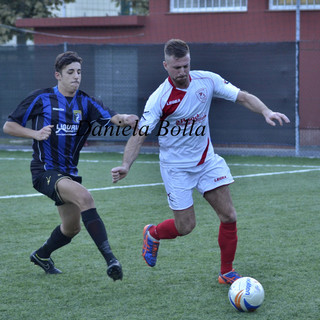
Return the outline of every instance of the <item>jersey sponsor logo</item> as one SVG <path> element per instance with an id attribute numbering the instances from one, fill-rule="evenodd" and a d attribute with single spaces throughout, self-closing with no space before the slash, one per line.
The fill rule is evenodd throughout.
<path id="1" fill-rule="evenodd" d="M 76 135 L 79 127 L 79 125 L 75 124 L 57 124 L 55 134 L 58 135 L 64 136 L 66 135 L 71 136 Z"/>
<path id="2" fill-rule="evenodd" d="M 186 91 L 182 91 L 175 88 L 173 88 L 168 99 L 167 100 L 162 111 L 162 115 L 160 119 L 160 120 L 164 120 L 169 116 L 174 113 L 179 106 L 183 99 L 186 93 Z"/>
<path id="3" fill-rule="evenodd" d="M 62 108 L 59 108 L 53 107 L 52 110 L 57 111 L 66 111 Z"/>
<path id="4" fill-rule="evenodd" d="M 199 101 L 203 103 L 205 103 L 207 100 L 207 90 L 206 88 L 203 88 L 199 89 L 197 92 L 196 90 L 196 95 Z"/>
<path id="5" fill-rule="evenodd" d="M 176 100 L 169 101 L 165 104 L 168 106 L 169 106 L 173 104 L 180 103 L 181 101 L 181 99 L 174 99 Z"/>
<path id="6" fill-rule="evenodd" d="M 188 119 L 181 119 L 176 121 L 176 125 L 179 126 L 181 126 L 187 124 L 187 126 L 188 126 L 195 122 L 201 122 L 208 116 L 205 114 L 197 114 L 197 115 L 192 117 Z"/>
<path id="7" fill-rule="evenodd" d="M 77 123 L 81 123 L 80 122 L 82 119 L 82 114 L 81 110 L 73 110 L 73 121 Z"/>

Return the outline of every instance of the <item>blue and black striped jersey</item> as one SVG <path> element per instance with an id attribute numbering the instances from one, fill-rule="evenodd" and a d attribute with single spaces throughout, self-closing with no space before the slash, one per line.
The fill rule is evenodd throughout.
<path id="1" fill-rule="evenodd" d="M 32 120 L 32 129 L 39 130 L 45 126 L 53 124 L 52 133 L 48 140 L 38 141 L 34 140 L 33 145 L 33 159 L 31 163 L 31 171 L 38 171 L 54 169 L 72 175 L 78 175 L 77 165 L 79 160 L 79 154 L 90 132 L 90 128 L 93 122 L 97 121 L 101 126 L 109 126 L 110 120 L 116 113 L 82 91 L 78 90 L 74 97 L 68 99 L 59 92 L 57 86 L 51 88 L 36 90 L 21 102 L 13 113 L 9 115 L 8 121 L 14 121 L 25 127 L 28 120 Z"/>

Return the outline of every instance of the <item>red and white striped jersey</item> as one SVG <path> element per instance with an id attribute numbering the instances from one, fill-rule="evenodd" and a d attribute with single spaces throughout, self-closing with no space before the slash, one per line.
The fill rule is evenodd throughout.
<path id="1" fill-rule="evenodd" d="M 235 103 L 240 89 L 234 86 L 219 75 L 208 71 L 190 71 L 190 86 L 186 89 L 182 89 L 176 88 L 169 77 L 157 88 L 149 98 L 147 102 L 142 116 L 139 123 L 139 131 L 149 134 L 155 129 L 157 124 L 159 124 L 156 134 L 158 136 L 160 148 L 160 161 L 162 165 L 185 168 L 202 164 L 205 160 L 214 155 L 214 152 L 210 137 L 209 122 L 209 112 L 212 98 L 214 97 L 229 100 Z"/>

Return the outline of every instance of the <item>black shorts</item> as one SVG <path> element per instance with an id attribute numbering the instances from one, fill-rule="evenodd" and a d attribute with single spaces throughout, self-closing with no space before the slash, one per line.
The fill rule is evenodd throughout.
<path id="1" fill-rule="evenodd" d="M 83 182 L 81 176 L 74 176 L 59 172 L 55 170 L 47 170 L 49 171 L 44 171 L 40 173 L 38 172 L 36 173 L 32 172 L 32 176 L 33 186 L 37 191 L 47 196 L 54 201 L 56 206 L 64 205 L 64 203 L 57 189 L 57 184 L 60 180 L 65 178 L 70 179 L 79 183 Z"/>

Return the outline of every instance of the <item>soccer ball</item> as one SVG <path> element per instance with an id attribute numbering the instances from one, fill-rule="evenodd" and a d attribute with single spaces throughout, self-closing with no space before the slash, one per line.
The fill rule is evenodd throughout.
<path id="1" fill-rule="evenodd" d="M 239 311 L 244 312 L 254 311 L 259 308 L 262 303 L 264 299 L 264 290 L 262 286 L 256 279 L 249 277 L 242 277 L 237 280 L 231 285 L 229 290 L 228 295 L 230 302 L 235 309 Z"/>

